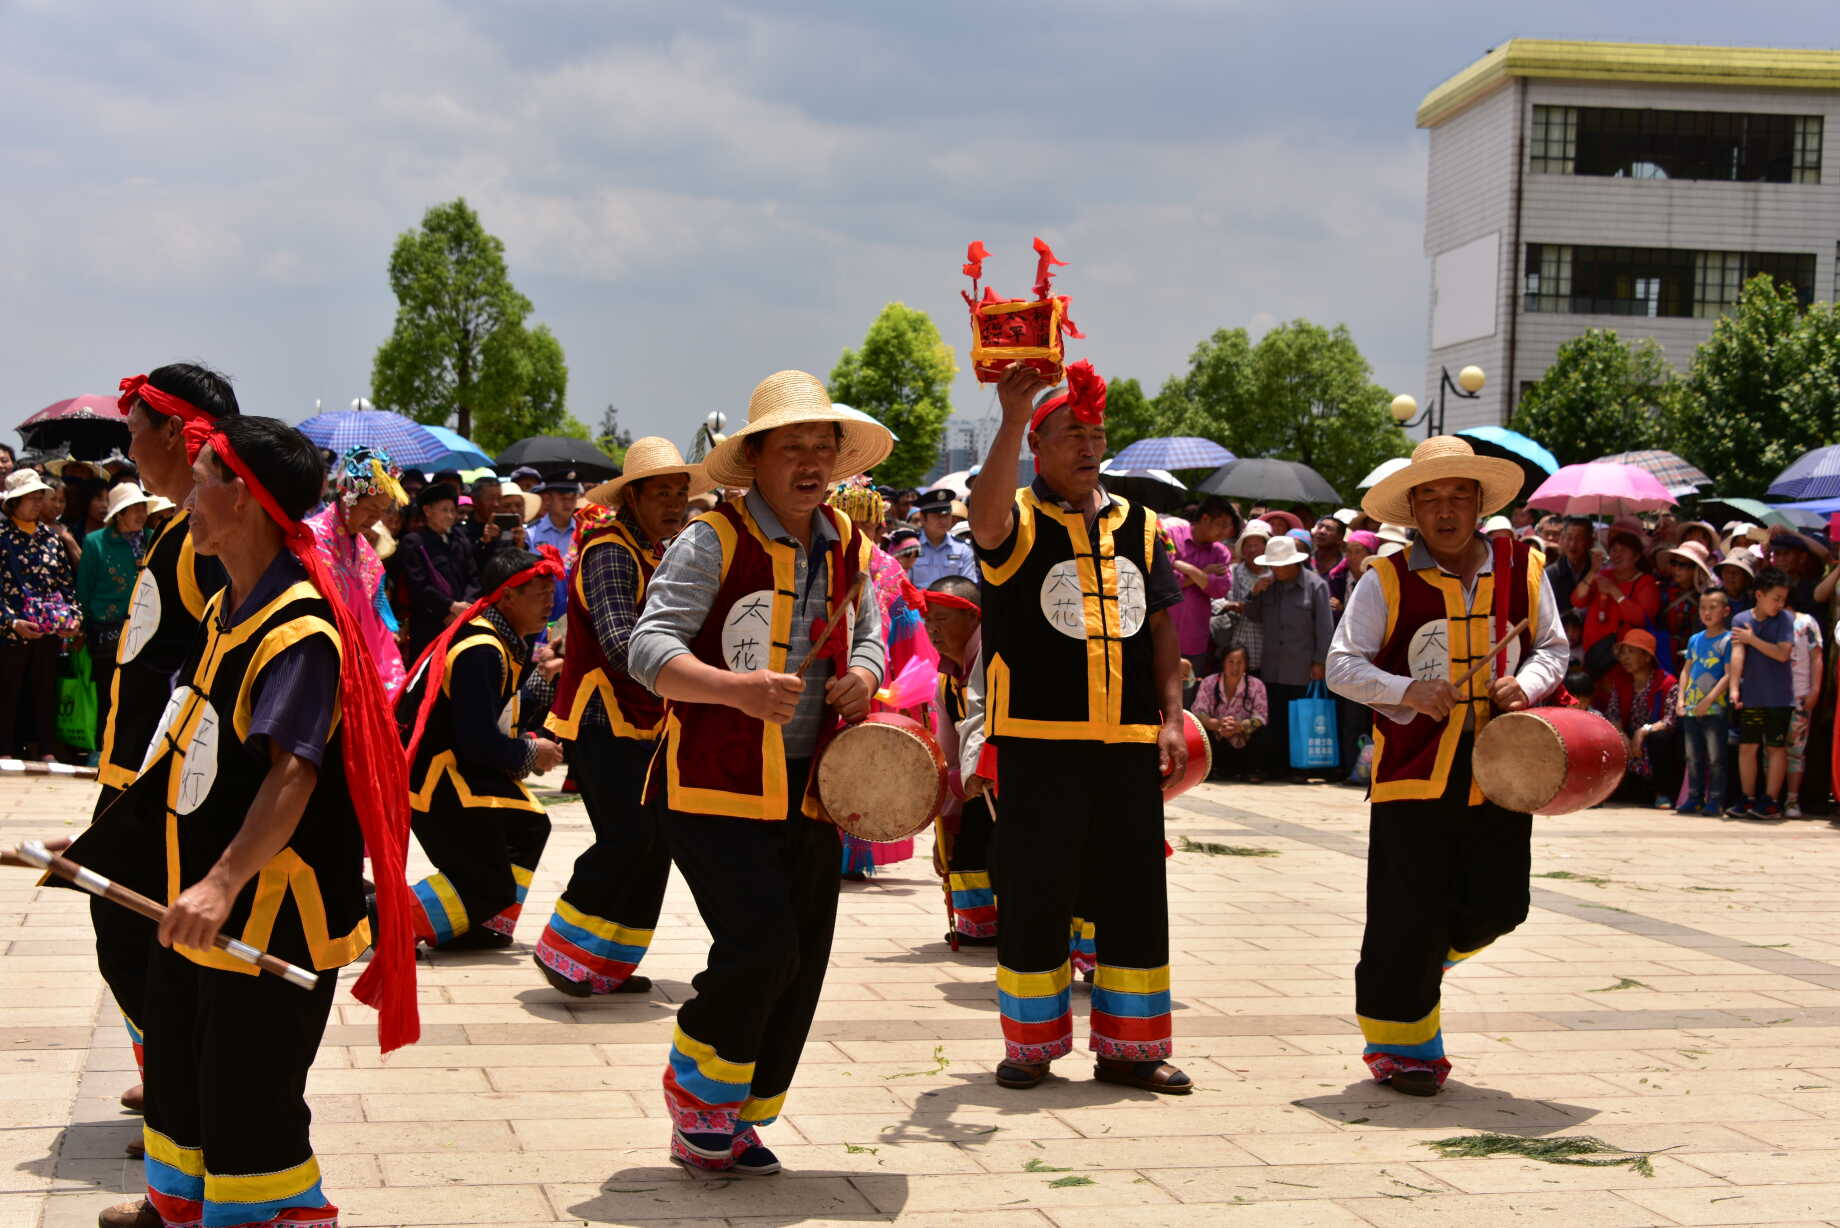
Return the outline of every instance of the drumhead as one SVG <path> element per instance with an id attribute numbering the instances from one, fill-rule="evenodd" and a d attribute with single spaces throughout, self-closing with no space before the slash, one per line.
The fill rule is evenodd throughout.
<path id="1" fill-rule="evenodd" d="M 817 766 L 819 797 L 833 823 L 856 837 L 873 842 L 892 842 L 909 838 L 926 827 L 938 813 L 944 798 L 945 774 L 943 758 L 930 735 L 912 721 L 899 724 L 868 720 L 842 730 L 827 746 Z"/>

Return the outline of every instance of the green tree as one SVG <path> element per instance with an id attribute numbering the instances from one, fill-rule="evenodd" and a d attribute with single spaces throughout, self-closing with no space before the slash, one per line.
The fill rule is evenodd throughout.
<path id="1" fill-rule="evenodd" d="M 1155 400 L 1144 393 L 1138 380 L 1133 378 L 1113 378 L 1107 382 L 1106 432 L 1109 450 L 1115 454 L 1140 439 L 1157 437 L 1165 433 L 1162 428 L 1163 416 Z"/>
<path id="2" fill-rule="evenodd" d="M 377 404 L 427 423 L 446 423 L 452 415 L 457 430 L 492 451 L 529 434 L 549 433 L 565 414 L 567 369 L 562 347 L 546 327 L 524 328 L 532 304 L 510 284 L 502 240 L 486 232 L 477 215 L 462 198 L 429 208 L 418 228 L 399 235 L 389 261 L 389 280 L 399 305 L 391 336 L 378 350 L 373 361 L 372 396 Z"/>
<path id="3" fill-rule="evenodd" d="M 1670 394 L 1673 377 L 1660 348 L 1651 338 L 1625 343 L 1614 330 L 1592 329 L 1562 344 L 1551 367 L 1522 397 L 1511 424 L 1513 428 L 1547 446 L 1563 464 L 1577 463 L 1616 453 L 1662 446 L 1661 409 Z"/>
<path id="4" fill-rule="evenodd" d="M 897 302 L 888 304 L 871 325 L 860 349 L 846 349 L 831 373 L 829 392 L 834 400 L 872 415 L 899 437 L 892 455 L 875 470 L 878 481 L 900 487 L 917 485 L 936 464 L 945 422 L 951 412 L 950 382 L 957 369 L 953 349 L 945 343 L 928 315 Z"/>
<path id="5" fill-rule="evenodd" d="M 603 410 L 594 439 L 598 447 L 623 465 L 627 450 L 634 441 L 630 430 L 621 428 L 619 424 L 619 409 L 610 402 Z"/>
<path id="6" fill-rule="evenodd" d="M 1274 327 L 1254 345 L 1244 329 L 1218 330 L 1194 349 L 1188 372 L 1170 379 L 1156 399 L 1163 433 L 1199 436 L 1216 440 L 1238 455 L 1279 457 L 1308 463 L 1345 497 L 1351 497 L 1359 479 L 1382 460 L 1410 453 L 1410 442 L 1388 413 L 1391 393 L 1371 381 L 1372 370 L 1343 324 L 1328 329 L 1303 319 Z"/>
<path id="7" fill-rule="evenodd" d="M 1745 285 L 1735 312 L 1719 318 L 1711 337 L 1698 348 L 1669 413 L 1670 434 L 1680 454 L 1714 478 L 1712 493 L 1759 497 L 1779 472 L 1806 451 L 1835 441 L 1840 419 L 1840 325 L 1830 304 L 1802 313 L 1793 288 L 1760 274 Z"/>

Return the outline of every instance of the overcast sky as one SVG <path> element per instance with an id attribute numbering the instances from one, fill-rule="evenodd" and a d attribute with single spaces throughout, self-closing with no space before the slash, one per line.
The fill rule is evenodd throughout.
<path id="1" fill-rule="evenodd" d="M 233 376 L 245 411 L 296 419 L 367 393 L 371 358 L 394 318 L 385 265 L 392 241 L 432 204 L 463 194 L 505 243 L 512 277 L 568 351 L 571 409 L 590 424 L 611 401 L 635 434 L 666 433 L 682 443 L 711 408 L 740 416 L 756 380 L 786 366 L 824 375 L 891 299 L 930 311 L 965 364 L 962 251 L 975 238 L 991 247 L 986 279 L 1007 294 L 1027 290 L 1038 233 L 1069 263 L 1058 283 L 1089 339 L 1072 345 L 1104 373 L 1159 386 L 1210 330 L 1301 317 L 1348 324 L 1385 385 L 1418 394 L 1427 328 L 1422 223 L 1426 137 L 1412 122 L 1423 94 L 1509 36 L 1804 46 L 1834 34 L 1829 0 L 1775 0 L 1763 5 L 1641 0 L 1303 2 L 1171 0 L 741 6 L 697 3 L 163 0 L 159 4 L 0 0 L 0 276 L 9 427 L 43 405 L 180 357 L 205 359 Z M 990 394 L 961 374 L 954 399 L 960 415 L 984 416 Z"/>

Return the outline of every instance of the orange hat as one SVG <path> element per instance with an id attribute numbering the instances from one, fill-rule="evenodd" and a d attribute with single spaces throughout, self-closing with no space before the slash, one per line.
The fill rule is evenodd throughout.
<path id="1" fill-rule="evenodd" d="M 1638 648 L 1646 652 L 1652 658 L 1657 657 L 1657 646 L 1655 638 L 1650 632 L 1639 628 L 1632 628 L 1623 632 L 1617 639 L 1618 646 L 1626 645 Z"/>

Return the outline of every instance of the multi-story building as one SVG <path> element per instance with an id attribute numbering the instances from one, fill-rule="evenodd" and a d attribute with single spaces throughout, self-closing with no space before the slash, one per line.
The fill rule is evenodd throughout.
<path id="1" fill-rule="evenodd" d="M 1425 247 L 1431 266 L 1430 343 L 1425 386 L 1435 400 L 1441 372 L 1478 364 L 1489 378 L 1478 400 L 1448 398 L 1446 429 L 1508 421 L 1520 393 L 1545 372 L 1563 342 L 1593 327 L 1613 328 L 1626 337 L 1653 337 L 1674 365 L 1684 366 L 1750 276 L 1763 271 L 1793 285 L 1804 303 L 1835 298 L 1840 269 L 1840 166 L 1830 151 L 1840 119 L 1840 51 L 1618 44 L 1515 39 L 1433 89 L 1418 108 L 1417 125 L 1430 131 Z"/>

